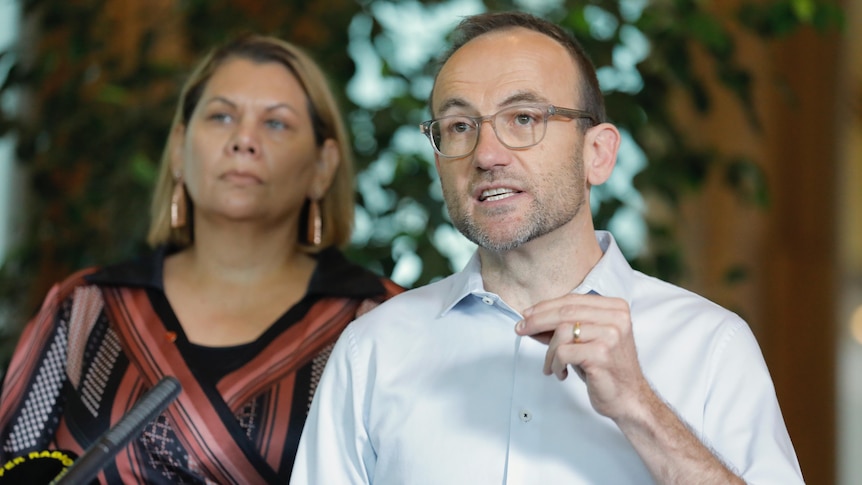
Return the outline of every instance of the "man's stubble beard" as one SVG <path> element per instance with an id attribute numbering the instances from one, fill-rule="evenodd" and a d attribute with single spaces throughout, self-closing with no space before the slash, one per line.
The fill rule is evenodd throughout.
<path id="1" fill-rule="evenodd" d="M 490 231 L 477 224 L 475 220 L 469 217 L 463 205 L 457 203 L 460 194 L 454 194 L 443 185 L 443 192 L 449 214 L 454 226 L 468 239 L 479 246 L 493 252 L 506 252 L 517 248 L 535 239 L 545 235 L 561 227 L 574 219 L 586 204 L 586 188 L 582 153 L 579 146 L 572 160 L 574 168 L 571 172 L 558 174 L 554 173 L 548 174 L 540 184 L 544 192 L 538 193 L 529 188 L 530 192 L 535 196 L 526 215 L 526 221 L 509 234 L 499 238 L 493 237 Z"/>

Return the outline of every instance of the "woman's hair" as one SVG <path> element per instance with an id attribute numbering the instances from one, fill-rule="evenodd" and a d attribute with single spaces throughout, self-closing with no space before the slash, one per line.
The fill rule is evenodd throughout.
<path id="1" fill-rule="evenodd" d="M 319 202 L 322 221 L 322 241 L 316 247 L 303 239 L 306 232 L 305 226 L 298 228 L 300 250 L 311 253 L 328 246 L 344 246 L 349 242 L 354 218 L 354 180 L 352 150 L 338 105 L 329 87 L 326 76 L 312 58 L 296 46 L 274 37 L 247 34 L 214 49 L 201 60 L 183 87 L 165 147 L 162 155 L 151 207 L 151 221 L 147 241 L 152 246 L 167 244 L 183 247 L 193 244 L 193 202 L 186 196 L 188 211 L 188 222 L 183 228 L 171 229 L 171 198 L 176 183 L 172 174 L 171 159 L 173 134 L 177 127 L 187 125 L 209 81 L 217 70 L 228 60 L 243 59 L 259 63 L 277 63 L 282 65 L 297 78 L 305 91 L 316 143 L 319 148 L 326 139 L 333 139 L 338 147 L 340 162 L 328 191 Z M 300 217 L 300 224 L 305 224 L 308 216 Z"/>

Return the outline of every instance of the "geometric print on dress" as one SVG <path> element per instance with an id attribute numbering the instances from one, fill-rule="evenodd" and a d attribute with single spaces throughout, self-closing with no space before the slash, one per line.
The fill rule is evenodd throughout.
<path id="1" fill-rule="evenodd" d="M 246 431 L 246 435 L 250 440 L 254 441 L 258 418 L 260 414 L 260 410 L 264 396 L 259 396 L 251 399 L 243 405 L 235 415 L 236 418 L 241 428 Z"/>
<path id="2" fill-rule="evenodd" d="M 87 341 L 83 361 L 87 363 L 81 385 L 80 393 L 82 401 L 94 418 L 98 416 L 101 403 L 112 372 L 115 368 L 116 361 L 121 352 L 121 345 L 117 335 L 111 327 L 104 312 L 101 312 Z"/>
<path id="3" fill-rule="evenodd" d="M 46 445 L 39 442 L 38 437 L 52 436 L 59 423 L 59 416 L 57 403 L 66 378 L 66 358 L 69 305 L 63 305 L 53 339 L 41 364 L 34 378 L 34 383 L 30 389 L 20 413 L 13 426 L 9 438 L 4 447 L 5 453 L 14 454 L 26 449 Z"/>
<path id="4" fill-rule="evenodd" d="M 325 365 L 329 358 L 334 347 L 334 343 L 322 349 L 315 357 L 312 362 L 311 374 L 310 379 L 306 413 L 307 414 L 310 409 L 315 392 L 323 372 Z"/>
<path id="5" fill-rule="evenodd" d="M 171 483 L 179 484 L 192 483 L 184 480 L 182 474 L 178 474 L 176 470 L 181 470 L 184 463 L 188 461 L 188 456 L 177 440 L 168 420 L 162 414 L 147 424 L 138 440 L 143 446 L 147 453 L 148 464 L 152 469 L 156 470 Z"/>
<path id="6" fill-rule="evenodd" d="M 80 385 L 86 340 L 89 336 L 104 306 L 101 289 L 93 285 L 75 288 L 72 298 L 73 304 L 69 320 L 70 327 L 68 341 L 69 347 L 67 361 L 67 371 L 68 377 L 74 389 L 78 389 Z"/>

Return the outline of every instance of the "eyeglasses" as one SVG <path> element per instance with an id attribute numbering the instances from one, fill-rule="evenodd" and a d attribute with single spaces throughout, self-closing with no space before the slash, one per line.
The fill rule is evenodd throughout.
<path id="1" fill-rule="evenodd" d="M 548 117 L 560 116 L 572 119 L 588 119 L 594 125 L 598 124 L 597 116 L 585 111 L 559 107 L 552 105 L 534 105 L 530 104 L 507 107 L 492 115 L 474 117 L 461 115 L 447 116 L 421 123 L 420 128 L 423 134 L 427 136 L 437 154 L 447 158 L 458 158 L 467 156 L 474 151 L 478 143 L 480 129 L 485 120 L 489 120 L 499 141 L 509 149 L 518 149 L 531 147 L 542 141 L 546 132 Z"/>

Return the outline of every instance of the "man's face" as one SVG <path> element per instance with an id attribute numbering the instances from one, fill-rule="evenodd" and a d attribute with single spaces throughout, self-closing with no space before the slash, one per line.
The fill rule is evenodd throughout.
<path id="1" fill-rule="evenodd" d="M 482 123 L 475 152 L 460 158 L 436 157 L 436 163 L 450 216 L 455 226 L 471 241 L 492 251 L 508 251 L 549 233 L 577 219 L 590 218 L 589 211 L 582 210 L 586 203 L 588 191 L 584 172 L 582 135 L 575 120 L 556 116 L 548 119 L 545 138 L 535 146 L 521 149 L 509 149 L 496 138 L 491 122 Z M 453 54 L 440 71 L 434 89 L 432 111 L 434 118 L 455 115 L 478 116 L 491 115 L 506 107 L 527 104 L 552 105 L 579 109 L 577 87 L 579 78 L 574 63 L 565 48 L 547 36 L 520 27 L 483 35 L 469 42 Z"/>

